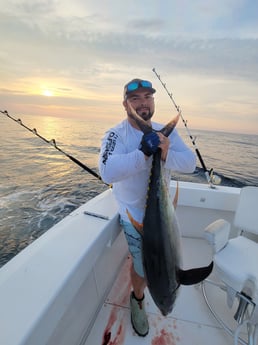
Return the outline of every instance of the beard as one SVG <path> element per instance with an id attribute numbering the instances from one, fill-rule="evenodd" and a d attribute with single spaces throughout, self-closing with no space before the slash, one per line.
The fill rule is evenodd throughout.
<path id="1" fill-rule="evenodd" d="M 144 120 L 147 121 L 151 119 L 154 113 L 154 111 L 151 111 L 150 108 L 137 108 L 136 111 L 139 116 Z"/>

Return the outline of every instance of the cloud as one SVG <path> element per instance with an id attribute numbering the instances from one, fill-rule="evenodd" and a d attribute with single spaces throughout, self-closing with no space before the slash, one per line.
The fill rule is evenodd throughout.
<path id="1" fill-rule="evenodd" d="M 24 91 L 20 90 L 11 89 L 5 88 L 0 88 L 0 93 L 7 94 L 5 95 L 14 94 L 19 94 L 24 95 L 25 93 Z"/>
<path id="2" fill-rule="evenodd" d="M 0 37 L 1 41 L 0 64 L 0 71 L 2 86 L 1 94 L 8 97 L 11 105 L 12 94 L 18 103 L 22 104 L 22 95 L 26 95 L 23 101 L 29 105 L 29 96 L 33 95 L 31 103 L 48 101 L 39 96 L 45 88 L 58 96 L 49 100 L 59 106 L 61 101 L 68 107 L 69 99 L 74 107 L 76 102 L 83 106 L 87 106 L 83 99 L 94 102 L 100 97 L 112 105 L 121 99 L 121 86 L 134 76 L 150 78 L 154 77 L 151 70 L 155 66 L 166 78 L 168 83 L 179 90 L 188 90 L 193 110 L 199 111 L 201 104 L 196 103 L 198 89 L 203 105 L 207 108 L 214 104 L 223 106 L 219 101 L 223 93 L 232 99 L 240 98 L 249 105 L 254 94 L 258 92 L 256 84 L 258 76 L 258 24 L 256 16 L 258 4 L 253 1 L 243 0 L 191 1 L 166 1 L 156 0 L 139 2 L 134 0 L 126 3 L 116 0 L 101 2 L 101 6 L 96 0 L 37 0 L 33 1 L 19 0 L 0 0 Z M 227 112 L 234 102 L 227 102 Z M 211 86 L 210 93 L 206 92 L 207 86 Z M 190 92 L 196 97 L 191 99 Z"/>
<path id="3" fill-rule="evenodd" d="M 91 69 L 96 64 L 111 64 L 123 67 L 134 61 L 140 66 L 146 65 L 146 61 L 153 64 L 162 62 L 165 69 L 171 69 L 179 73 L 184 70 L 188 73 L 216 74 L 232 77 L 257 79 L 258 39 L 190 39 L 168 38 L 163 36 L 157 37 L 152 37 L 143 33 L 138 33 L 138 30 L 128 33 L 95 32 L 86 26 L 81 30 L 80 20 L 73 26 L 73 21 L 63 20 L 57 20 L 49 25 L 47 34 L 41 27 L 37 26 L 30 30 L 27 24 L 14 18 L 9 17 L 8 24 L 15 28 L 17 43 L 15 47 L 10 45 L 14 38 L 12 30 L 7 32 L 6 39 L 2 44 L 4 49 L 9 52 L 8 60 L 28 73 L 28 69 L 35 72 L 52 73 L 54 69 L 58 75 L 66 73 L 68 77 L 75 74 L 79 78 L 82 70 Z M 152 27 L 162 24 L 152 21 L 147 24 Z M 20 58 L 17 62 L 17 51 L 20 51 Z M 145 24 L 142 22 L 133 26 L 137 27 Z M 5 30 L 5 26 L 1 25 L 1 30 Z"/>

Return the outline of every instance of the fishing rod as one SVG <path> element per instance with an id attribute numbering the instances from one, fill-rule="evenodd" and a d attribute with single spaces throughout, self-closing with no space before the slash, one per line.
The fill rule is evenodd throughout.
<path id="1" fill-rule="evenodd" d="M 161 79 L 160 75 L 158 75 L 154 67 L 152 70 L 156 76 L 157 77 L 173 103 L 177 111 L 181 118 L 183 123 L 195 149 L 195 151 L 198 157 L 205 174 L 207 180 L 211 187 L 215 184 L 220 184 L 221 180 L 221 178 L 213 173 L 213 169 L 212 167 L 209 171 L 206 166 L 199 150 L 196 144 L 195 139 L 190 132 L 187 126 L 187 122 L 184 118 L 182 114 L 182 112 L 180 108 L 176 103 L 171 92 L 169 92 L 166 86 L 166 85 Z"/>
<path id="2" fill-rule="evenodd" d="M 59 147 L 57 145 L 55 139 L 48 140 L 42 136 L 37 132 L 36 128 L 31 129 L 23 123 L 21 119 L 16 119 L 10 115 L 9 114 L 5 109 L 5 111 L 1 111 L 0 109 L 0 112 L 29 131 L 38 137 L 42 140 L 54 147 L 57 150 L 63 154 L 67 157 L 72 161 L 78 165 L 92 175 L 104 183 L 102 179 L 101 178 L 97 173 L 87 166 L 74 157 L 64 151 Z M 105 183 L 107 186 L 108 184 Z"/>

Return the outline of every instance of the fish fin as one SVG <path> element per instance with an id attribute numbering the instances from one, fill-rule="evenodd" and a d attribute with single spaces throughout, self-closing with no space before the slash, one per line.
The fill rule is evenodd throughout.
<path id="1" fill-rule="evenodd" d="M 180 284 L 185 285 L 190 285 L 197 284 L 204 280 L 208 277 L 211 272 L 213 268 L 213 262 L 211 262 L 211 264 L 207 266 L 198 268 L 195 268 L 187 270 L 181 270 L 180 268 L 177 274 L 178 274 L 178 279 Z"/>
<path id="2" fill-rule="evenodd" d="M 139 233 L 141 235 L 143 235 L 143 224 L 138 222 L 135 220 L 134 219 L 128 210 L 126 210 L 126 212 L 131 223 L 134 227 Z"/>
<path id="3" fill-rule="evenodd" d="M 178 201 L 179 191 L 179 184 L 177 180 L 177 186 L 176 191 L 173 202 L 174 209 L 176 209 Z"/>

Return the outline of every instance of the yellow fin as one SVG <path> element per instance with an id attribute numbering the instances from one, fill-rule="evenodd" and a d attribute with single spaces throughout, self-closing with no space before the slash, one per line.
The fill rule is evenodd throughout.
<path id="1" fill-rule="evenodd" d="M 174 208 L 176 209 L 178 201 L 179 191 L 179 184 L 177 180 L 177 185 L 176 192 L 174 197 L 173 204 Z"/>
<path id="2" fill-rule="evenodd" d="M 138 222 L 135 220 L 134 219 L 128 210 L 126 210 L 126 212 L 128 216 L 130 221 L 134 227 L 139 233 L 141 235 L 143 235 L 143 224 Z"/>

